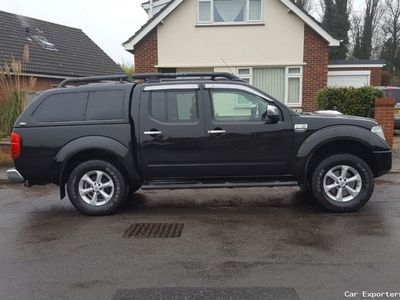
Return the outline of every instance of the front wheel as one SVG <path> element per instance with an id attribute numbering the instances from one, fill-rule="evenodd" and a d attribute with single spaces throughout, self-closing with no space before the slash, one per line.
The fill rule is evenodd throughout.
<path id="1" fill-rule="evenodd" d="M 350 212 L 358 210 L 366 204 L 371 197 L 374 187 L 374 177 L 368 164 L 363 160 L 356 156 L 348 154 L 338 154 L 327 158 L 320 162 L 313 172 L 311 184 L 313 195 L 326 209 L 336 212 Z"/>
<path id="2" fill-rule="evenodd" d="M 119 169 L 109 162 L 101 160 L 91 160 L 82 163 L 75 167 L 69 177 L 67 185 L 68 195 L 73 206 L 81 212 L 88 215 L 106 215 L 114 213 L 119 208 L 126 198 L 126 186 L 125 181 Z"/>

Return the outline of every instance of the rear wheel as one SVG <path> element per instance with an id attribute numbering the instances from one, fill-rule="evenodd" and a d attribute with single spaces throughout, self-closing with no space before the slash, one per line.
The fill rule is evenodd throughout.
<path id="1" fill-rule="evenodd" d="M 366 204 L 371 197 L 374 187 L 374 177 L 370 168 L 367 163 L 360 158 L 356 156 L 348 154 L 337 154 L 322 160 L 315 169 L 312 175 L 311 187 L 314 197 L 328 210 L 336 212 L 349 212 L 358 210 Z"/>
<path id="2" fill-rule="evenodd" d="M 91 160 L 79 164 L 72 172 L 69 178 L 67 185 L 68 194 L 71 202 L 77 210 L 85 214 L 92 215 L 106 215 L 114 213 L 119 208 L 126 198 L 126 186 L 125 181 L 119 169 L 109 162 L 101 160 Z"/>

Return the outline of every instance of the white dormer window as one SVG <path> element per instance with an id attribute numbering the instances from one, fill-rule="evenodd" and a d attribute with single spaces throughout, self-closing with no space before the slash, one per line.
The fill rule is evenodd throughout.
<path id="1" fill-rule="evenodd" d="M 258 22 L 262 21 L 262 0 L 198 0 L 198 23 L 232 24 Z"/>

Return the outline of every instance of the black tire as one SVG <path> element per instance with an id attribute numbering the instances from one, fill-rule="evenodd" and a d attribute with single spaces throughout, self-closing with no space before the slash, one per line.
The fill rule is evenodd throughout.
<path id="1" fill-rule="evenodd" d="M 314 196 L 321 205 L 328 210 L 334 212 L 350 212 L 357 211 L 367 203 L 373 193 L 374 187 L 374 176 L 369 166 L 365 161 L 358 157 L 350 154 L 336 154 L 321 161 L 312 173 L 311 188 Z M 341 202 L 333 200 L 324 189 L 324 180 L 327 173 L 331 170 L 342 165 L 348 166 L 356 170 L 361 178 L 360 190 L 353 199 L 345 202 Z M 347 192 L 347 186 L 341 190 L 346 191 L 347 197 L 351 196 L 349 192 Z M 355 187 L 350 187 L 354 190 Z"/>
<path id="2" fill-rule="evenodd" d="M 82 213 L 95 216 L 108 215 L 115 213 L 125 200 L 127 188 L 125 181 L 119 169 L 111 163 L 103 160 L 91 160 L 89 161 L 85 161 L 74 168 L 69 177 L 67 184 L 68 195 L 73 206 Z M 100 171 L 106 174 L 105 176 L 108 181 L 112 181 L 113 187 L 111 199 L 107 200 L 103 197 L 104 205 L 100 202 L 98 206 L 87 203 L 80 194 L 79 187 L 80 182 L 84 175 L 96 171 Z M 107 191 L 111 194 L 110 190 Z M 90 193 L 88 197 L 90 198 Z"/>

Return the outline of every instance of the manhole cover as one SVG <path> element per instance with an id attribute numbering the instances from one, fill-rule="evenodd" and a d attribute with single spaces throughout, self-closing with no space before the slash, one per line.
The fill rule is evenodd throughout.
<path id="1" fill-rule="evenodd" d="M 128 228 L 124 234 L 124 237 L 127 238 L 133 237 L 134 238 L 177 238 L 181 236 L 184 224 L 182 223 L 134 223 Z"/>

